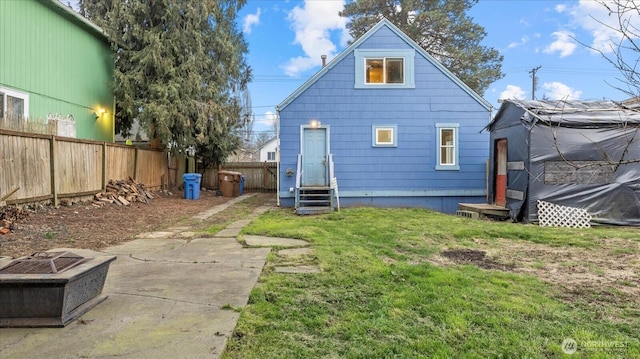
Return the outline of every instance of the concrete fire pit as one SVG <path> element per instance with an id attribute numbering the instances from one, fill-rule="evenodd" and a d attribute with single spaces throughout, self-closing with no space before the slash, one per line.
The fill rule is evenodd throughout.
<path id="1" fill-rule="evenodd" d="M 14 260 L 0 269 L 0 327 L 63 327 L 89 310 L 107 298 L 102 292 L 110 262 L 117 258 L 113 256 L 101 256 L 93 258 L 85 258 L 69 252 L 59 252 L 52 251 L 35 253 L 30 256 L 22 257 Z"/>

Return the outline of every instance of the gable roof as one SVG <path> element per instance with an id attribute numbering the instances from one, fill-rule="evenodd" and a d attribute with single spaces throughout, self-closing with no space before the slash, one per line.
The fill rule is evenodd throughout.
<path id="1" fill-rule="evenodd" d="M 47 6 L 64 17 L 77 24 L 85 29 L 98 35 L 105 40 L 109 40 L 107 36 L 103 29 L 96 25 L 88 19 L 77 13 L 71 8 L 63 3 L 59 0 L 38 0 Z"/>
<path id="2" fill-rule="evenodd" d="M 575 100 L 571 101 L 563 100 L 504 100 L 497 114 L 493 119 L 485 128 L 490 130 L 493 125 L 502 119 L 505 115 L 510 107 L 516 106 L 524 111 L 520 119 L 508 119 L 512 121 L 520 120 L 532 123 L 541 122 L 548 125 L 567 127 L 597 127 L 618 126 L 621 124 L 640 124 L 640 113 L 635 110 L 620 103 L 612 101 L 581 101 Z"/>
<path id="3" fill-rule="evenodd" d="M 262 144 L 259 148 L 259 150 L 261 150 L 266 147 L 273 142 L 277 140 L 277 137 L 274 137 L 267 141 Z"/>
<path id="4" fill-rule="evenodd" d="M 442 73 L 478 102 L 482 106 L 489 111 L 493 108 L 488 102 L 459 79 L 432 56 L 391 22 L 388 19 L 384 18 L 334 58 L 325 66 L 297 89 L 276 107 L 277 112 L 282 110 L 326 73 L 330 70 L 338 63 L 352 52 L 381 28 L 385 26 L 387 27 L 405 42 L 413 48 L 435 67 L 439 69 Z"/>

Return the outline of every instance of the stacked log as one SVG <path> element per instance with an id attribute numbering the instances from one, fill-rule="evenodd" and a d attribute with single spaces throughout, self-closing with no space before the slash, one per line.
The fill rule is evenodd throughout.
<path id="1" fill-rule="evenodd" d="M 127 206 L 134 202 L 149 203 L 149 200 L 154 198 L 153 194 L 149 191 L 145 189 L 143 184 L 137 182 L 130 177 L 128 180 L 110 180 L 106 186 L 106 190 L 95 195 L 93 204 L 100 207 L 106 203 L 114 203 L 114 204 Z"/>
<path id="2" fill-rule="evenodd" d="M 14 223 L 16 221 L 27 216 L 27 213 L 21 208 L 14 206 L 7 206 L 3 207 L 0 207 L 0 234 L 3 235 L 7 234 L 13 231 Z"/>

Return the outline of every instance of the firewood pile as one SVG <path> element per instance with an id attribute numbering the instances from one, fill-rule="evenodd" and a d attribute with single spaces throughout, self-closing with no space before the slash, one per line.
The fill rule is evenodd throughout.
<path id="1" fill-rule="evenodd" d="M 13 223 L 17 220 L 26 217 L 27 213 L 21 208 L 14 206 L 7 206 L 3 207 L 0 207 L 0 234 L 3 235 L 10 233 L 13 229 Z"/>
<path id="2" fill-rule="evenodd" d="M 154 195 L 149 191 L 145 189 L 143 184 L 137 182 L 130 177 L 128 180 L 110 180 L 106 186 L 106 191 L 95 194 L 93 204 L 96 206 L 101 206 L 107 203 L 112 203 L 118 205 L 122 205 L 127 206 L 134 202 L 149 203 L 149 200 L 154 198 Z"/>

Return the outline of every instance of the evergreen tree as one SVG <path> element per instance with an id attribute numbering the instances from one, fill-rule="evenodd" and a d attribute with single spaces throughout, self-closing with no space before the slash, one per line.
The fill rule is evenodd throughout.
<path id="1" fill-rule="evenodd" d="M 240 145 L 239 130 L 243 124 L 241 95 L 250 80 L 251 71 L 246 62 L 247 45 L 235 22 L 239 10 L 244 4 L 244 0 L 80 0 L 81 13 L 103 28 L 113 43 L 115 67 L 114 91 L 117 105 L 116 112 L 117 130 L 122 133 L 128 132 L 134 120 L 138 120 L 152 138 L 156 138 L 175 153 L 194 145 L 205 167 L 221 163 Z"/>
<path id="2" fill-rule="evenodd" d="M 486 35 L 484 28 L 474 23 L 466 13 L 478 0 L 355 0 L 347 3 L 340 15 L 351 19 L 347 26 L 352 37 L 356 39 L 364 34 L 383 18 L 386 18 L 400 29 L 468 86 L 482 95 L 491 83 L 503 77 L 500 66 L 503 58 L 497 50 L 479 45 Z"/>

